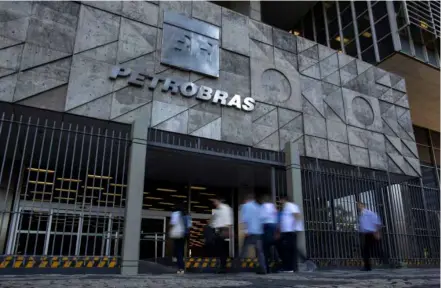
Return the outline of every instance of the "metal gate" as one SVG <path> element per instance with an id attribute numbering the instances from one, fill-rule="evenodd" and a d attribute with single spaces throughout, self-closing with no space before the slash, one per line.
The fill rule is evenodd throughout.
<path id="1" fill-rule="evenodd" d="M 440 195 L 439 189 L 423 187 L 420 178 L 412 179 L 377 171 L 312 159 L 304 158 L 302 162 L 302 186 L 307 249 L 309 256 L 323 266 L 361 266 L 362 257 L 358 229 L 358 212 L 356 206 L 357 201 L 365 203 L 367 208 L 378 213 L 382 220 L 382 238 L 375 250 L 375 256 L 377 263 L 386 258 L 390 263 L 414 265 L 439 265 L 440 253 L 439 245 L 440 237 Z"/>
<path id="2" fill-rule="evenodd" d="M 121 252 L 120 243 L 122 238 L 129 137 L 130 127 L 117 126 L 112 127 L 109 123 L 72 117 L 68 120 L 41 119 L 33 117 L 17 117 L 3 113 L 0 119 L 0 194 L 0 255 L 8 255 L 2 262 L 2 266 L 15 267 L 98 267 L 115 266 Z"/>

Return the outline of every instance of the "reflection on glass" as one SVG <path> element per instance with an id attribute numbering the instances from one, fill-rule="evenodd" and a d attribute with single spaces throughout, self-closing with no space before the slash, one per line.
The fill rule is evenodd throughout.
<path id="1" fill-rule="evenodd" d="M 192 223 L 192 227 L 190 230 L 190 234 L 188 244 L 188 253 L 189 257 L 208 257 L 207 252 L 204 247 L 204 227 L 209 224 L 209 220 L 199 219 L 193 219 Z"/>

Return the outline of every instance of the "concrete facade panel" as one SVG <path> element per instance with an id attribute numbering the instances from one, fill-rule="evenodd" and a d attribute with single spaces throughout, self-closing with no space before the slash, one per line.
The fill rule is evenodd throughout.
<path id="1" fill-rule="evenodd" d="M 106 2 L 0 2 L 0 10 L 5 20 L 0 23 L 0 96 L 2 102 L 18 102 L 22 105 L 127 123 L 140 119 L 149 126 L 159 129 L 272 150 L 282 150 L 287 142 L 296 143 L 300 154 L 339 162 L 412 175 L 419 173 L 417 152 L 404 80 L 400 77 L 306 39 L 293 35 L 209 2 L 190 1 Z M 221 28 L 218 77 L 211 77 L 195 72 L 190 72 L 161 63 L 162 33 L 164 11 L 174 11 L 185 17 L 193 18 Z M 205 86 L 212 89 L 211 97 L 203 101 L 195 96 L 185 97 L 170 87 L 164 87 L 166 77 L 180 84 L 191 81 L 198 87 Z M 129 77 L 109 78 L 112 67 L 117 64 L 133 71 L 161 78 L 156 86 L 149 90 L 151 79 L 139 77 L 142 88 L 129 84 Z M 248 96 L 256 101 L 253 111 L 246 113 L 238 103 L 227 104 L 237 94 L 242 102 Z M 228 96 L 224 103 L 218 99 L 213 103 L 214 93 Z"/>

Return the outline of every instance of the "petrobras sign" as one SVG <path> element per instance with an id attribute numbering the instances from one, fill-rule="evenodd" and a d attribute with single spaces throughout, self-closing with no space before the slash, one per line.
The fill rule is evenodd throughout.
<path id="1" fill-rule="evenodd" d="M 128 78 L 128 84 L 140 87 L 147 85 L 150 90 L 154 90 L 160 85 L 162 92 L 170 92 L 174 95 L 180 94 L 183 97 L 189 98 L 194 97 L 201 101 L 209 101 L 213 104 L 225 106 L 248 112 L 254 111 L 255 105 L 255 100 L 250 97 L 243 97 L 237 94 L 230 94 L 226 91 L 216 90 L 203 85 L 199 86 L 192 82 L 184 82 L 172 79 L 172 78 L 148 75 L 122 66 L 114 66 L 111 71 L 109 78 L 113 80 L 120 78 Z"/>

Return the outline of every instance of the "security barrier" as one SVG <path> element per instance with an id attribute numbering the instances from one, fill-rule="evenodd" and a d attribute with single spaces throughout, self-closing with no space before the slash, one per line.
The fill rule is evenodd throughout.
<path id="1" fill-rule="evenodd" d="M 42 257 L 38 257 L 10 256 L 0 257 L 0 269 L 12 268 L 16 269 L 25 268 L 23 269 L 38 268 L 54 268 L 52 269 L 61 268 L 119 268 L 119 263 L 118 258 L 112 257 Z"/>

